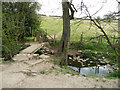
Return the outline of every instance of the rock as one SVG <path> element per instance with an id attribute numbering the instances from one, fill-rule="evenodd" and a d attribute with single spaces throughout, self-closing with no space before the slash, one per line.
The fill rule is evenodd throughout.
<path id="1" fill-rule="evenodd" d="M 67 58 L 70 60 L 72 60 L 72 58 L 70 57 Z"/>
<path id="2" fill-rule="evenodd" d="M 90 61 L 90 63 L 93 63 L 93 61 Z"/>
<path id="3" fill-rule="evenodd" d="M 100 65 L 96 65 L 99 67 L 100 67 Z"/>
<path id="4" fill-rule="evenodd" d="M 79 56 L 75 59 L 79 60 L 80 58 L 80 56 Z"/>
<path id="5" fill-rule="evenodd" d="M 89 58 L 85 59 L 88 60 L 89 60 Z"/>
<path id="6" fill-rule="evenodd" d="M 44 46 L 49 47 L 47 48 L 51 48 L 50 44 L 48 43 L 50 42 L 45 42 Z"/>
<path id="7" fill-rule="evenodd" d="M 83 51 L 82 50 L 78 50 L 78 53 L 82 53 Z"/>
<path id="8" fill-rule="evenodd" d="M 101 57 L 104 59 L 105 59 L 105 57 Z"/>
<path id="9" fill-rule="evenodd" d="M 77 57 L 82 55 L 80 53 L 76 53 L 76 57 Z"/>
<path id="10" fill-rule="evenodd" d="M 14 61 L 18 61 L 29 60 L 29 58 L 28 54 L 18 54 L 14 56 L 13 59 Z"/>
<path id="11" fill-rule="evenodd" d="M 50 51 L 52 56 L 53 55 L 56 53 L 52 50 Z"/>
<path id="12" fill-rule="evenodd" d="M 72 58 L 75 60 L 78 58 L 74 57 Z"/>
<path id="13" fill-rule="evenodd" d="M 32 76 L 37 76 L 37 74 L 36 73 L 32 73 Z"/>
<path id="14" fill-rule="evenodd" d="M 68 57 L 71 57 L 73 59 L 74 58 L 73 55 L 69 54 L 68 53 Z"/>
<path id="15" fill-rule="evenodd" d="M 73 61 L 76 61 L 74 58 Z"/>
<path id="16" fill-rule="evenodd" d="M 42 55 L 39 56 L 40 59 L 46 59 L 50 57 L 50 56 L 42 54 Z"/>
<path id="17" fill-rule="evenodd" d="M 44 53 L 44 55 L 48 55 L 48 53 Z"/>
<path id="18" fill-rule="evenodd" d="M 70 77 L 71 75 L 70 74 L 66 74 L 66 76 Z"/>
<path id="19" fill-rule="evenodd" d="M 45 51 L 48 52 L 49 52 L 49 48 L 48 50 Z"/>
<path id="20" fill-rule="evenodd" d="M 84 60 L 81 62 L 86 62 L 88 60 Z"/>
<path id="21" fill-rule="evenodd" d="M 32 57 L 34 59 L 38 59 L 39 58 L 39 54 L 33 54 Z"/>
<path id="22" fill-rule="evenodd" d="M 95 51 L 94 53 L 97 54 L 99 52 Z"/>

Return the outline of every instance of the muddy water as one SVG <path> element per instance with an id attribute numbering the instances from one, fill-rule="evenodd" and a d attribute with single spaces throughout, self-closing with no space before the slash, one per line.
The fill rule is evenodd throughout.
<path id="1" fill-rule="evenodd" d="M 91 75 L 104 76 L 108 74 L 109 74 L 109 67 L 108 66 L 104 66 L 96 67 L 98 66 L 88 67 L 83 67 L 79 68 L 71 66 L 67 66 L 78 72 L 82 75 Z"/>
<path id="2" fill-rule="evenodd" d="M 69 61 L 69 66 L 67 66 L 73 69 L 73 70 L 78 72 L 83 75 L 91 75 L 104 76 L 110 73 L 111 68 L 109 66 L 105 65 L 99 65 L 100 63 L 94 61 L 93 63 L 88 62 L 84 63 L 73 61 Z"/>

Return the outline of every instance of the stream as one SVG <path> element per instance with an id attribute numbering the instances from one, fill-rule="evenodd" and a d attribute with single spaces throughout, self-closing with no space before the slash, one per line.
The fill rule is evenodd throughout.
<path id="1" fill-rule="evenodd" d="M 88 67 L 82 67 L 80 68 L 72 66 L 67 66 L 69 67 L 73 69 L 73 70 L 78 72 L 82 75 L 91 75 L 104 76 L 110 73 L 109 71 L 110 67 L 109 68 L 106 64 L 105 66 L 101 66 L 97 67 L 98 66 Z"/>
<path id="2" fill-rule="evenodd" d="M 91 75 L 104 76 L 114 71 L 113 70 L 112 68 L 114 67 L 107 64 L 108 63 L 104 64 L 102 62 L 102 64 L 97 61 L 93 61 L 93 59 L 91 64 L 90 62 L 92 61 L 89 61 L 89 60 L 85 62 L 81 62 L 70 60 L 68 60 L 68 67 L 72 69 L 77 72 L 78 72 L 82 75 Z"/>

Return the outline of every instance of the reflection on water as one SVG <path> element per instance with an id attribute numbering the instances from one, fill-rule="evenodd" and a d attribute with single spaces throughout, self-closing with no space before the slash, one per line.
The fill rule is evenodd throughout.
<path id="1" fill-rule="evenodd" d="M 79 74 L 86 75 L 94 74 L 98 76 L 103 76 L 109 74 L 109 67 L 107 66 L 102 66 L 96 67 L 98 66 L 88 67 L 83 67 L 79 68 L 71 66 L 67 66 L 69 67 L 76 71 L 79 71 L 81 73 Z"/>

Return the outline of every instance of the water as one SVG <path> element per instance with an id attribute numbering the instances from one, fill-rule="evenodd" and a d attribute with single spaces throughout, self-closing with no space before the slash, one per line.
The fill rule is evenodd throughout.
<path id="1" fill-rule="evenodd" d="M 109 72 L 110 66 L 109 68 L 106 64 L 105 66 L 101 66 L 97 67 L 98 66 L 88 67 L 83 67 L 79 68 L 71 66 L 67 66 L 69 67 L 76 71 L 80 72 L 81 75 L 91 75 L 104 76 L 110 73 Z"/>

